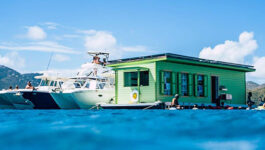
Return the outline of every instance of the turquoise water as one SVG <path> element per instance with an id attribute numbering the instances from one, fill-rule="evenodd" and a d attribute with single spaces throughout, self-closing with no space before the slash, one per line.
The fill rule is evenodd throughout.
<path id="1" fill-rule="evenodd" d="M 132 110 L 40 110 L 0 110 L 0 150 L 9 149 L 9 150 L 16 149 L 70 149 L 98 149 L 119 149 L 177 149 L 264 149 L 265 133 L 265 111 L 227 110 Z"/>

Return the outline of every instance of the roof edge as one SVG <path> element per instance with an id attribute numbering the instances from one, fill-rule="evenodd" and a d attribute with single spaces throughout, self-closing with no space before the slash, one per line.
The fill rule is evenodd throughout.
<path id="1" fill-rule="evenodd" d="M 172 61 L 176 60 L 176 62 L 191 64 L 214 67 L 228 69 L 237 70 L 247 72 L 251 72 L 255 71 L 255 70 L 254 66 L 242 64 L 232 63 L 228 62 L 218 61 L 193 57 L 181 55 L 170 53 L 163 53 L 165 54 L 160 54 L 145 56 L 128 58 L 122 59 L 114 60 L 107 62 L 109 63 L 108 66 L 113 67 L 123 66 L 132 64 L 153 62 L 158 61 Z"/>

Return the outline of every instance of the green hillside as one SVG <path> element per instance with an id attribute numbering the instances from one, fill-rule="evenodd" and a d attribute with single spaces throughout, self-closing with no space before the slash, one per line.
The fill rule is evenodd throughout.
<path id="1" fill-rule="evenodd" d="M 30 81 L 31 81 L 33 85 L 33 86 L 37 86 L 39 84 L 40 80 L 35 79 L 34 77 L 42 74 L 37 73 L 33 73 L 21 74 L 18 72 L 12 69 L 2 65 L 0 65 L 0 89 L 8 89 L 10 85 L 11 86 L 14 88 L 17 84 L 19 87 L 20 88 L 24 88 L 29 80 Z"/>
<path id="2" fill-rule="evenodd" d="M 260 102 L 259 100 L 260 98 L 263 99 L 265 98 L 265 84 L 259 84 L 252 81 L 248 81 L 247 84 L 247 90 L 248 92 L 252 92 L 252 100 L 256 102 L 258 105 Z"/>
<path id="3" fill-rule="evenodd" d="M 260 85 L 259 84 L 252 81 L 247 81 L 247 89 L 249 90 L 253 90 L 259 87 Z"/>

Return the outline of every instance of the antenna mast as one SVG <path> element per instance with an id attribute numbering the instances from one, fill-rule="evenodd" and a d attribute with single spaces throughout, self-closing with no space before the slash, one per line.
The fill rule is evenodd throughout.
<path id="1" fill-rule="evenodd" d="M 47 67 L 47 71 L 48 71 L 51 61 L 52 60 L 53 52 L 51 52 L 51 53 Z"/>

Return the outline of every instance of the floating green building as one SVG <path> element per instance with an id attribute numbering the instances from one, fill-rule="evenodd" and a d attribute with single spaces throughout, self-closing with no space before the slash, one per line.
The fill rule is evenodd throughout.
<path id="1" fill-rule="evenodd" d="M 110 61 L 108 66 L 113 68 L 115 71 L 115 103 L 119 104 L 140 103 L 147 103 L 159 101 L 166 102 L 170 102 L 175 94 L 179 94 L 180 96 L 179 102 L 190 103 L 202 103 L 207 104 L 212 103 L 216 103 L 218 97 L 221 93 L 225 93 L 230 98 L 224 103 L 233 104 L 246 104 L 246 73 L 255 71 L 253 66 L 237 64 L 191 57 L 168 53 L 155 55 Z"/>

